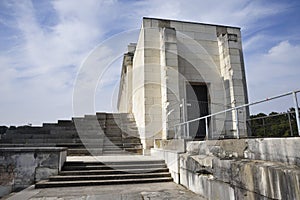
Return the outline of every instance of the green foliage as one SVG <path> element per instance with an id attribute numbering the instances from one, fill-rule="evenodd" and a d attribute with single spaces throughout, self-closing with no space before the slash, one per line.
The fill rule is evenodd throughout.
<path id="1" fill-rule="evenodd" d="M 255 114 L 257 115 L 252 115 L 250 116 L 249 125 L 252 135 L 252 136 L 263 137 L 285 137 L 294 135 L 298 135 L 297 130 L 296 117 L 294 108 L 290 108 L 287 112 L 278 113 L 276 112 L 272 112 L 267 115 L 263 113 Z"/>

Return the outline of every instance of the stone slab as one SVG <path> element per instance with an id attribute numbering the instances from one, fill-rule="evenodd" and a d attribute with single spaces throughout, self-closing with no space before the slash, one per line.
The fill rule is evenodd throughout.
<path id="1" fill-rule="evenodd" d="M 43 189 L 35 189 L 31 187 L 25 190 L 10 196 L 5 197 L 4 199 L 9 200 L 47 200 L 70 199 L 76 199 L 94 200 L 98 199 L 109 200 L 141 200 L 145 199 L 152 200 L 163 200 L 167 199 L 188 200 L 192 199 L 195 200 L 204 200 L 206 199 L 186 189 L 182 186 L 176 184 L 172 182 L 168 182 L 164 183 L 154 183 L 134 185 L 130 184 L 126 185 L 100 186 L 82 187 L 53 188 Z"/>

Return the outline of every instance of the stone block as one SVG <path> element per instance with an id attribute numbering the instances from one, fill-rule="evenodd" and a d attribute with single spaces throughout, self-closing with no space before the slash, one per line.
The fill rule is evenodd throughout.
<path id="1" fill-rule="evenodd" d="M 170 150 L 180 152 L 184 152 L 185 150 L 185 143 L 184 139 L 173 139 L 169 140 L 157 139 L 159 140 L 155 140 L 155 148 L 157 149 Z"/>
<path id="2" fill-rule="evenodd" d="M 209 33 L 195 33 L 194 35 L 194 39 L 196 40 L 211 41 L 215 41 L 216 43 L 217 39 L 216 35 Z"/>
<path id="3" fill-rule="evenodd" d="M 0 197 L 6 194 L 10 190 L 22 189 L 34 183 L 36 178 L 40 179 L 42 177 L 47 178 L 47 174 L 52 174 L 57 173 L 63 164 L 66 158 L 59 158 L 62 156 L 62 152 L 66 152 L 67 148 L 45 147 L 13 147 L 9 148 L 1 148 L 1 157 L 3 161 L 0 160 L 0 165 L 6 171 L 0 170 L 1 183 L 0 192 L 1 190 Z M 2 181 L 6 180 L 6 182 Z"/>
<path id="4" fill-rule="evenodd" d="M 143 25 L 142 23 L 143 27 L 144 28 L 150 28 L 151 26 L 151 19 L 145 19 L 144 17 L 143 21 Z"/>
<path id="5" fill-rule="evenodd" d="M 214 25 L 205 25 L 204 29 L 206 33 L 209 33 L 216 36 L 217 35 L 216 32 L 216 26 Z"/>
<path id="6" fill-rule="evenodd" d="M 181 32 L 180 32 L 182 35 L 179 34 L 179 37 L 193 39 L 195 39 L 195 32 L 191 31 L 183 31 Z"/>
<path id="7" fill-rule="evenodd" d="M 205 32 L 205 26 L 200 24 L 188 23 L 182 23 L 182 27 L 183 31 L 187 31 L 198 32 Z"/>
<path id="8" fill-rule="evenodd" d="M 151 151 L 151 156 L 158 157 L 156 158 L 164 159 L 173 179 L 174 179 L 174 182 L 179 183 L 180 180 L 179 175 L 179 163 L 180 153 L 177 151 L 168 150 L 162 149 L 152 148 Z"/>
<path id="9" fill-rule="evenodd" d="M 211 182 L 210 187 L 210 192 L 209 199 L 220 200 L 226 199 L 227 200 L 233 200 L 238 199 L 235 197 L 234 190 L 230 185 L 226 183 L 213 180 L 214 181 L 209 181 Z"/>
<path id="10" fill-rule="evenodd" d="M 241 64 L 241 57 L 238 55 L 231 55 L 230 58 L 230 63 L 233 64 Z"/>
<path id="11" fill-rule="evenodd" d="M 35 181 L 38 181 L 48 179 L 50 176 L 57 175 L 59 171 L 58 171 L 57 167 L 56 169 L 45 167 L 37 167 L 35 170 Z"/>
<path id="12" fill-rule="evenodd" d="M 228 47 L 230 48 L 241 49 L 241 43 L 240 42 L 230 41 L 228 43 Z"/>
<path id="13" fill-rule="evenodd" d="M 209 199 L 211 191 L 210 179 L 213 178 L 209 175 L 199 175 L 182 168 L 180 168 L 180 184 L 184 186 L 190 190 L 204 197 Z"/>
<path id="14" fill-rule="evenodd" d="M 266 138 L 262 139 L 250 139 L 246 140 L 248 147 L 244 152 L 244 156 L 249 159 L 264 160 L 270 161 L 287 163 L 287 164 L 300 166 L 300 154 L 299 156 L 300 149 L 299 145 L 300 141 L 300 138 Z"/>
<path id="15" fill-rule="evenodd" d="M 177 32 L 179 31 L 183 31 L 183 23 L 182 22 L 172 21 L 171 20 L 170 24 L 173 29 L 174 27 Z"/>

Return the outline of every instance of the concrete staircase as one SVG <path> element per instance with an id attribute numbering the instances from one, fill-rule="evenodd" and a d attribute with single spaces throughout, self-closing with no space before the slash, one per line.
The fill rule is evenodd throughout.
<path id="1" fill-rule="evenodd" d="M 56 176 L 52 176 L 47 180 L 41 181 L 36 183 L 35 187 L 38 188 L 61 187 L 84 186 L 102 185 L 125 184 L 151 183 L 156 182 L 165 182 L 172 181 L 171 175 L 163 160 L 147 160 L 141 161 L 128 161 L 106 162 L 82 162 L 80 161 L 66 162 L 61 172 Z"/>
<path id="2" fill-rule="evenodd" d="M 68 147 L 68 156 L 93 155 L 112 155 L 120 154 L 124 155 L 133 154 L 142 154 L 142 147 L 134 118 L 131 114 L 121 113 L 96 113 L 96 115 L 86 115 L 83 117 L 72 118 L 72 120 L 60 120 L 56 123 L 44 123 L 42 127 L 33 127 L 29 126 L 15 127 L 10 127 L 2 136 L 0 140 L 0 147 L 37 146 L 47 146 Z"/>

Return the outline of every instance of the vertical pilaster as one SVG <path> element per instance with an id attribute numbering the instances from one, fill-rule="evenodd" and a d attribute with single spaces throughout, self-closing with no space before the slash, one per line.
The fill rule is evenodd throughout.
<path id="1" fill-rule="evenodd" d="M 167 139 L 174 138 L 175 134 L 174 125 L 180 122 L 180 115 L 179 98 L 180 100 L 179 91 L 179 83 L 178 62 L 177 41 L 176 34 L 176 30 L 173 28 L 167 28 L 165 27 L 161 29 L 161 63 L 161 85 L 162 107 L 162 139 Z"/>

